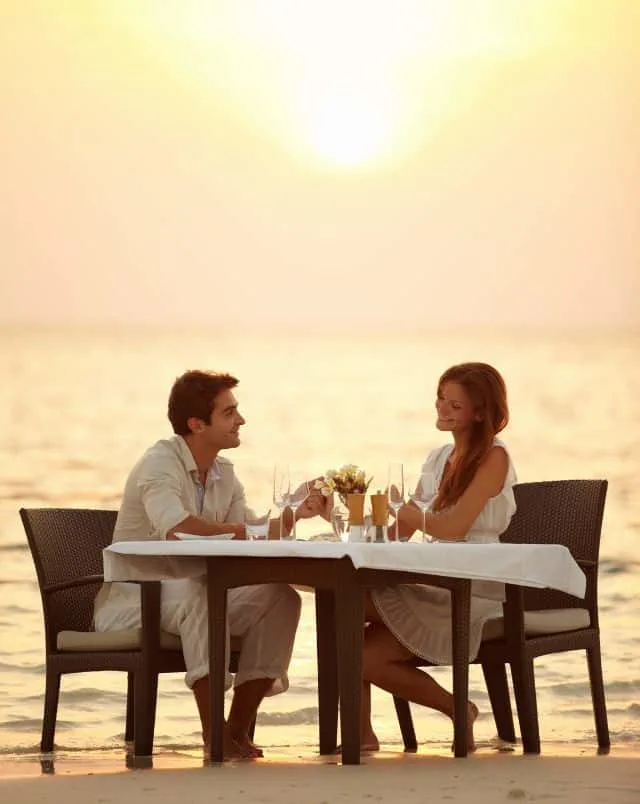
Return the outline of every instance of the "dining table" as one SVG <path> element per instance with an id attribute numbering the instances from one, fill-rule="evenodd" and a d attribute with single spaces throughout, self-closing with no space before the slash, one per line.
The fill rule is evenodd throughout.
<path id="1" fill-rule="evenodd" d="M 236 540 L 228 538 L 187 538 L 172 540 L 118 541 L 103 551 L 104 581 L 139 581 L 191 577 L 205 577 L 208 591 L 212 738 L 210 742 L 210 758 L 219 763 L 223 758 L 223 738 L 227 590 L 239 586 L 268 583 L 286 583 L 315 593 L 318 676 L 319 745 L 322 755 L 336 750 L 339 711 L 343 764 L 360 764 L 360 719 L 364 625 L 364 592 L 372 587 L 418 582 L 449 589 L 452 602 L 451 618 L 453 635 L 454 756 L 466 757 L 470 602 L 474 580 L 560 590 L 580 598 L 585 594 L 586 578 L 568 549 L 563 545 L 450 542 L 390 542 L 384 543 L 340 542 L 321 538 L 304 540 Z"/>

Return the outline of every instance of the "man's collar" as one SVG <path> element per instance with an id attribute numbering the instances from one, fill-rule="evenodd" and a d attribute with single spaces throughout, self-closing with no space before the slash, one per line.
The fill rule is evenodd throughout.
<path id="1" fill-rule="evenodd" d="M 190 473 L 200 474 L 192 452 L 183 436 L 177 435 L 175 437 L 179 452 L 186 469 Z M 210 469 L 211 475 L 214 480 L 219 480 L 221 477 L 216 457 L 212 463 Z"/>

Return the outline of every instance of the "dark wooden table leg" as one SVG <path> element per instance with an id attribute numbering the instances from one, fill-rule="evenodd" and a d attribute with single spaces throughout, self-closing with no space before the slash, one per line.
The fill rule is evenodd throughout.
<path id="1" fill-rule="evenodd" d="M 221 578 L 224 573 L 216 571 L 216 561 L 208 559 L 207 564 L 207 580 L 209 620 L 209 670 L 210 692 L 210 733 L 209 737 L 210 753 L 209 759 L 221 763 L 224 759 L 223 738 L 225 680 L 226 670 L 226 632 L 227 588 Z"/>
<path id="2" fill-rule="evenodd" d="M 471 581 L 465 581 L 451 591 L 452 601 L 452 628 L 454 716 L 454 757 L 467 757 L 467 722 L 469 663 L 469 645 L 470 603 Z"/>
<path id="3" fill-rule="evenodd" d="M 339 697 L 338 684 L 338 671 L 336 645 L 335 601 L 333 590 L 315 589 L 318 684 L 319 739 L 320 754 L 330 754 L 335 751 L 337 744 L 337 730 Z"/>
<path id="4" fill-rule="evenodd" d="M 363 642 L 364 636 L 364 592 L 361 587 L 345 579 L 336 589 L 335 603 L 336 609 L 336 641 L 338 665 L 342 751 L 343 764 L 360 764 L 360 732 Z"/>

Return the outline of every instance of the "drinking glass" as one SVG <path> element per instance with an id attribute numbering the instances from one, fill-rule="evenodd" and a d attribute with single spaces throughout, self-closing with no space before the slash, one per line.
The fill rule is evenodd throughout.
<path id="1" fill-rule="evenodd" d="M 293 515 L 293 526 L 289 539 L 296 540 L 296 512 L 307 498 L 309 494 L 309 488 L 308 481 L 306 480 L 299 481 L 294 479 L 291 483 L 288 501 L 288 504 L 292 511 Z"/>
<path id="2" fill-rule="evenodd" d="M 349 514 L 347 507 L 341 502 L 334 505 L 331 514 L 331 524 L 334 535 L 341 541 L 347 541 L 348 532 Z"/>
<path id="3" fill-rule="evenodd" d="M 289 505 L 290 485 L 289 468 L 285 465 L 277 464 L 274 467 L 273 482 L 273 503 L 279 511 L 279 538 L 283 539 L 283 515 L 285 508 Z"/>
<path id="4" fill-rule="evenodd" d="M 435 475 L 431 472 L 425 472 L 420 475 L 415 491 L 409 497 L 420 510 L 422 514 L 422 542 L 431 542 L 431 536 L 427 534 L 425 529 L 426 513 L 437 492 L 437 487 Z"/>
<path id="5" fill-rule="evenodd" d="M 398 528 L 398 513 L 400 509 L 404 504 L 404 471 L 402 463 L 390 463 L 388 470 L 388 479 L 387 494 L 389 505 L 393 510 L 395 514 L 396 528 L 396 539 L 399 539 Z"/>
<path id="6" fill-rule="evenodd" d="M 245 516 L 244 522 L 246 531 L 246 536 L 247 540 L 267 540 L 269 535 L 270 515 L 270 510 L 264 514 L 255 516 L 252 512 Z"/>

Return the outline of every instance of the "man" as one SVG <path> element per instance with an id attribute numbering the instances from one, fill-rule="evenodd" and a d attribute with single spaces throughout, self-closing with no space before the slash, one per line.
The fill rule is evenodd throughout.
<path id="1" fill-rule="evenodd" d="M 240 446 L 239 428 L 245 423 L 233 392 L 239 380 L 229 375 L 191 370 L 175 380 L 169 397 L 168 416 L 176 436 L 156 443 L 137 462 L 127 480 L 112 540 L 174 539 L 179 532 L 207 536 L 232 533 L 234 539 L 246 539 L 244 520 L 248 509 L 243 488 L 230 461 L 218 455 L 221 450 Z M 243 638 L 232 702 L 224 736 L 225 757 L 257 757 L 263 754 L 249 739 L 248 731 L 264 696 L 285 691 L 288 687 L 287 672 L 300 613 L 300 597 L 289 585 L 274 584 L 231 589 L 228 594 L 228 633 Z M 186 669 L 186 684 L 193 690 L 202 724 L 205 745 L 209 743 L 208 611 L 205 579 L 201 577 L 162 581 L 161 629 L 181 637 Z M 105 583 L 95 602 L 95 627 L 99 632 L 140 626 L 140 597 L 137 583 Z M 315 489 L 296 513 L 296 518 L 305 518 L 320 514 L 327 516 L 328 501 Z M 277 519 L 270 521 L 270 536 L 277 539 L 280 524 Z M 288 532 L 294 520 L 289 509 L 284 524 Z"/>

